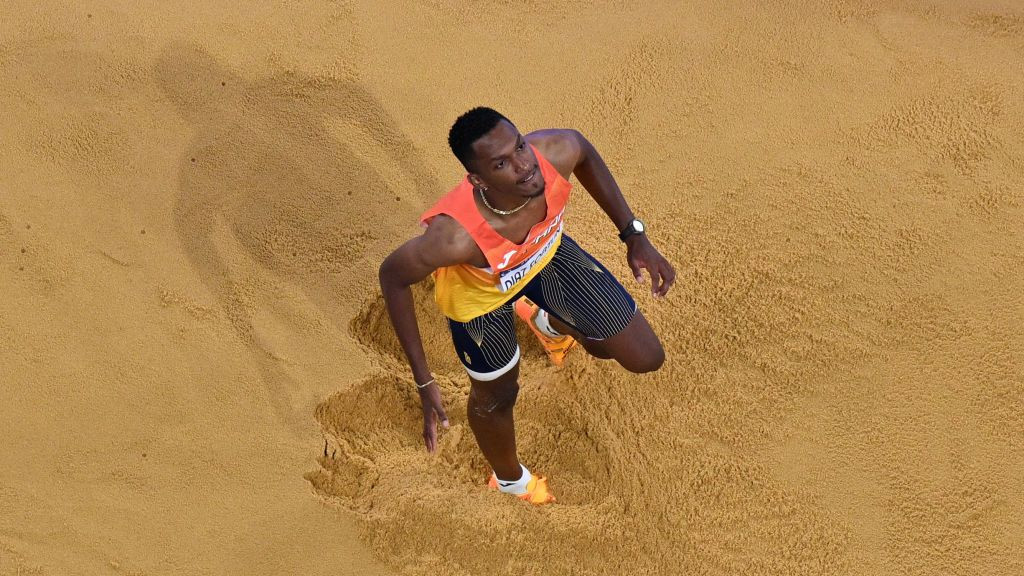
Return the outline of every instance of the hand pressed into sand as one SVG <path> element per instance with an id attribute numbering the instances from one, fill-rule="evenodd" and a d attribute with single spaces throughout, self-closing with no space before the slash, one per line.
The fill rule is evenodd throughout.
<path id="1" fill-rule="evenodd" d="M 420 397 L 424 416 L 424 421 L 423 436 L 427 450 L 431 453 L 435 452 L 437 448 L 437 431 L 436 427 L 437 419 L 439 419 L 443 428 L 449 428 L 449 421 L 442 404 L 442 400 L 439 387 L 436 382 L 419 390 Z"/>

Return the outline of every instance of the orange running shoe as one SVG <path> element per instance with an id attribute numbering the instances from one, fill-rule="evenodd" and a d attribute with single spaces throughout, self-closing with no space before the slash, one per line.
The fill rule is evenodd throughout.
<path id="1" fill-rule="evenodd" d="M 527 492 L 516 497 L 535 505 L 541 505 L 555 502 L 556 498 L 548 489 L 546 477 L 540 477 L 533 475 L 527 486 Z M 487 484 L 489 488 L 497 490 L 498 486 L 496 475 L 492 473 Z"/>
<path id="2" fill-rule="evenodd" d="M 515 302 L 514 307 L 517 314 L 527 325 L 540 341 L 552 363 L 557 366 L 561 366 L 567 353 L 577 344 L 576 340 L 567 334 L 557 338 L 552 338 L 542 333 L 537 327 L 534 320 L 540 312 L 540 307 L 525 297 L 522 297 Z"/>

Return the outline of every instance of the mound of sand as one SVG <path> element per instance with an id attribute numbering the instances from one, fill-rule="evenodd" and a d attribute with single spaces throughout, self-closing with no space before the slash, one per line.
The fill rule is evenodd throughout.
<path id="1" fill-rule="evenodd" d="M 14 0 L 0 19 L 0 336 L 0 573 L 249 574 L 544 574 L 853 574 L 1022 573 L 1024 540 L 1024 236 L 1024 12 L 1013 2 L 773 2 L 764 4 L 592 3 L 298 2 L 260 7 L 220 2 L 139 7 L 56 5 Z M 443 141 L 452 118 L 478 103 L 496 106 L 526 130 L 562 125 L 579 129 L 598 147 L 653 239 L 681 273 L 664 302 L 628 284 L 665 344 L 669 358 L 661 372 L 639 377 L 579 353 L 551 368 L 526 330 L 517 427 L 522 460 L 549 478 L 560 503 L 536 510 L 483 489 L 487 469 L 465 421 L 467 383 L 426 282 L 414 290 L 428 355 L 453 419 L 435 457 L 422 450 L 418 401 L 376 288 L 376 266 L 393 247 L 418 231 L 417 215 L 461 176 Z M 621 247 L 599 208 L 577 187 L 567 221 L 568 232 L 622 278 L 628 278 Z"/>

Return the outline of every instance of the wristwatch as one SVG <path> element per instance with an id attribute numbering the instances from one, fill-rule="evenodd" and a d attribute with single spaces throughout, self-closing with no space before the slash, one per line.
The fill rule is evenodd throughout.
<path id="1" fill-rule="evenodd" d="M 645 231 L 645 226 L 641 220 L 635 218 L 630 222 L 620 231 L 619 236 L 620 240 L 624 241 L 629 237 L 634 235 L 643 234 Z"/>

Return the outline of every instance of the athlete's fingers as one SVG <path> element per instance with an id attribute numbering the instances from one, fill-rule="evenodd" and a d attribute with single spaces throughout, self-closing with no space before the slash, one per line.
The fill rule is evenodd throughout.
<path id="1" fill-rule="evenodd" d="M 673 265 L 666 261 L 665 264 L 669 270 L 669 282 L 665 286 L 665 293 L 668 294 L 670 289 L 676 284 L 676 270 Z"/>
<path id="2" fill-rule="evenodd" d="M 634 277 L 639 284 L 643 282 L 642 268 L 645 266 L 640 262 L 631 258 L 627 260 L 627 261 L 630 268 L 632 272 Z"/>
<path id="3" fill-rule="evenodd" d="M 445 411 L 439 389 L 436 383 L 429 389 L 430 407 L 432 414 L 435 413 L 443 428 L 449 428 L 449 420 Z"/>
<path id="4" fill-rule="evenodd" d="M 433 407 L 428 405 L 424 409 L 424 419 L 423 436 L 427 451 L 433 453 L 436 449 L 436 442 L 437 434 L 435 424 L 434 411 Z"/>
<path id="5" fill-rule="evenodd" d="M 660 291 L 662 296 L 666 295 L 669 290 L 674 283 L 676 278 L 676 273 L 674 269 L 668 261 L 663 261 L 663 266 L 662 271 L 663 281 L 662 286 Z"/>
<path id="6" fill-rule="evenodd" d="M 651 288 L 652 294 L 656 299 L 662 296 L 661 290 L 664 284 L 664 271 L 656 263 L 652 268 L 653 270 L 657 270 L 657 280 L 652 273 L 652 284 Z"/>
<path id="7" fill-rule="evenodd" d="M 424 427 L 423 435 L 427 451 L 433 453 L 436 449 L 436 432 L 432 424 Z"/>
<path id="8" fill-rule="evenodd" d="M 422 434 L 424 440 L 425 446 L 428 452 L 433 452 L 433 445 L 431 437 L 430 430 L 425 427 Z"/>
<path id="9" fill-rule="evenodd" d="M 659 297 L 658 288 L 661 281 L 661 274 L 658 266 L 656 265 L 654 266 L 648 266 L 647 269 L 649 274 L 651 278 L 651 286 L 652 296 Z"/>

